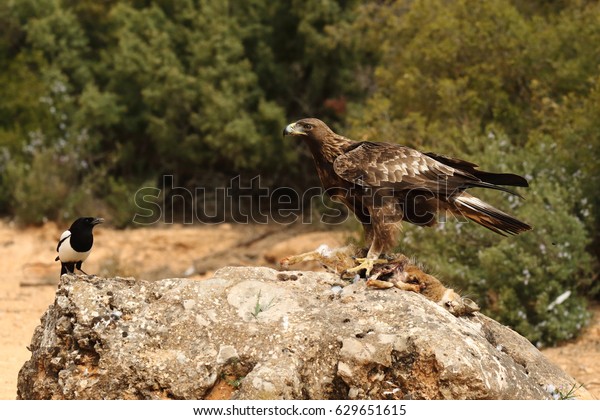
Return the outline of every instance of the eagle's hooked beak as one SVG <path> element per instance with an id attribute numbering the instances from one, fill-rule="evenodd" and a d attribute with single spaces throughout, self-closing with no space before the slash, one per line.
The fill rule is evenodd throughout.
<path id="1" fill-rule="evenodd" d="M 105 220 L 102 218 L 95 218 L 92 222 L 91 224 L 94 226 L 98 224 L 103 223 Z"/>
<path id="2" fill-rule="evenodd" d="M 296 123 L 292 123 L 288 125 L 287 125 L 283 131 L 283 136 L 289 136 L 287 135 L 296 136 L 301 135 L 305 135 L 307 134 L 303 131 L 302 131 L 296 127 Z"/>

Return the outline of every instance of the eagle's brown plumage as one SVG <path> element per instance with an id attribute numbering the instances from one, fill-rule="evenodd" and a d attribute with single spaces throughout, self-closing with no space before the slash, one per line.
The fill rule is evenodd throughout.
<path id="1" fill-rule="evenodd" d="M 477 165 L 469 162 L 432 153 L 422 153 L 408 147 L 388 143 L 358 142 L 334 133 L 322 120 L 307 118 L 288 125 L 284 131 L 284 135 L 298 136 L 306 142 L 314 158 L 318 174 L 325 190 L 335 200 L 342 202 L 353 212 L 364 227 L 366 241 L 371 242 L 366 264 L 359 267 L 369 270 L 380 255 L 394 247 L 400 220 L 419 225 L 430 226 L 436 224 L 436 214 L 446 212 L 461 215 L 501 235 L 516 234 L 530 230 L 530 226 L 476 198 L 466 192 L 468 188 L 479 187 L 496 189 L 516 194 L 500 185 L 528 187 L 527 181 L 518 175 L 483 172 L 477 169 Z"/>

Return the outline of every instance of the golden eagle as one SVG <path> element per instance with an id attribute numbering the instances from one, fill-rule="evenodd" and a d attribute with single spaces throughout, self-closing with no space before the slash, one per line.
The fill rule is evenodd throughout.
<path id="1" fill-rule="evenodd" d="M 380 256 L 394 247 L 401 220 L 424 226 L 431 226 L 436 223 L 438 213 L 450 213 L 465 217 L 501 235 L 516 234 L 529 230 L 531 226 L 497 209 L 466 192 L 469 188 L 480 187 L 500 190 L 519 195 L 499 185 L 528 187 L 528 182 L 522 177 L 514 174 L 485 172 L 477 169 L 477 165 L 469 162 L 432 153 L 423 153 L 405 146 L 380 142 L 354 141 L 335 133 L 323 122 L 314 118 L 307 118 L 288 125 L 284 130 L 283 135 L 296 136 L 304 140 L 312 153 L 318 174 L 325 190 L 332 199 L 343 203 L 354 213 L 363 226 L 366 240 L 370 245 L 366 258 L 359 260 L 361 264 L 351 270 L 355 272 L 366 269 L 368 275 Z"/>

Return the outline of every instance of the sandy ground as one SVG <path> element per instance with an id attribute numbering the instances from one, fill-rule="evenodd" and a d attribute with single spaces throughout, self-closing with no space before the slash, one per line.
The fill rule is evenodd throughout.
<path id="1" fill-rule="evenodd" d="M 275 267 L 278 260 L 285 256 L 311 250 L 323 243 L 338 247 L 351 235 L 343 231 L 329 232 L 317 232 L 298 227 L 266 226 L 245 226 L 223 224 L 214 226 L 183 227 L 178 225 L 129 230 L 115 230 L 105 226 L 95 228 L 95 244 L 93 252 L 82 268 L 87 272 L 105 276 L 132 276 L 149 280 L 172 277 L 188 277 L 200 280 L 208 276 L 217 268 L 227 265 L 265 265 Z M 60 268 L 59 262 L 54 262 L 56 242 L 65 227 L 50 223 L 38 228 L 19 229 L 9 223 L 0 222 L 0 399 L 15 399 L 18 370 L 30 356 L 27 347 L 43 313 L 53 301 Z M 593 323 L 578 340 L 553 348 L 544 350 L 545 355 L 586 387 L 593 395 L 600 396 L 600 306 L 595 306 Z M 297 268 L 319 269 L 316 265 L 309 265 Z"/>

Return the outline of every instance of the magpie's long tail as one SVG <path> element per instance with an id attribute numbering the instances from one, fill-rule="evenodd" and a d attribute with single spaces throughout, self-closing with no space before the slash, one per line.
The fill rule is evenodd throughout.
<path id="1" fill-rule="evenodd" d="M 532 226 L 513 217 L 499 210 L 475 197 L 464 192 L 453 200 L 458 213 L 479 224 L 503 236 L 511 235 L 515 235 L 532 229 Z"/>

